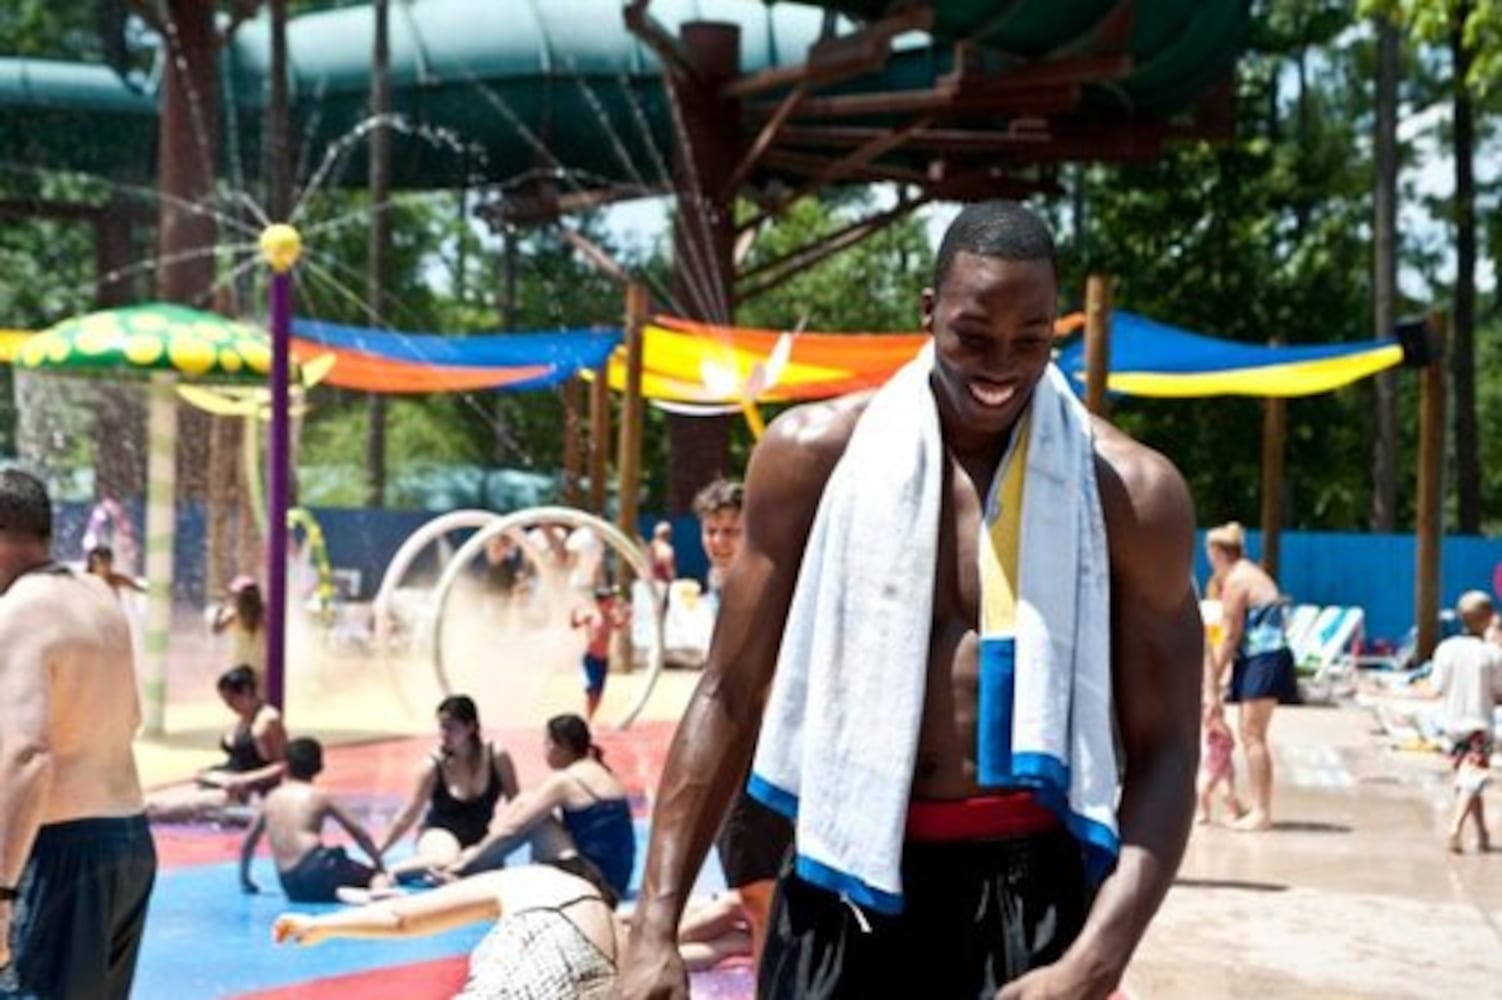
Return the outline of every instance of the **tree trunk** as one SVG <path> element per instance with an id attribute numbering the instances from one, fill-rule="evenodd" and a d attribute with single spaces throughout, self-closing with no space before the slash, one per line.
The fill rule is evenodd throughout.
<path id="1" fill-rule="evenodd" d="M 499 307 L 500 330 L 510 332 L 516 328 L 518 304 L 517 235 L 515 227 L 508 224 L 501 229 L 502 243 Z M 491 410 L 493 423 L 492 430 L 492 460 L 495 465 L 502 467 L 510 458 L 509 434 L 506 426 L 508 413 L 504 393 L 495 392 L 492 399 Z"/>
<path id="2" fill-rule="evenodd" d="M 95 450 L 96 492 L 100 498 L 108 496 L 123 500 L 144 496 L 146 472 L 145 400 L 139 384 L 101 381 L 98 387 L 98 402 L 95 417 Z M 133 204 L 116 194 L 111 200 L 95 225 L 96 255 L 96 307 L 106 309 L 126 305 L 140 297 L 130 275 L 123 273 L 133 259 L 132 242 Z M 120 572 L 139 573 L 140 566 L 121 567 Z"/>
<path id="3" fill-rule="evenodd" d="M 375 25 L 371 85 L 371 113 L 376 119 L 370 134 L 368 174 L 371 221 L 368 267 L 367 300 L 377 326 L 384 326 L 389 230 L 388 206 L 390 183 L 390 135 L 386 121 L 390 108 L 389 56 L 389 0 L 375 0 L 372 5 Z M 367 463 L 367 505 L 376 508 L 384 507 L 386 491 L 386 398 L 378 392 L 368 396 Z"/>
<path id="4" fill-rule="evenodd" d="M 1374 189 L 1373 335 L 1391 336 L 1396 321 L 1396 205 L 1398 166 L 1397 119 L 1400 36 L 1398 27 L 1387 17 L 1375 18 L 1378 41 L 1374 141 L 1376 175 Z M 1390 370 L 1376 375 L 1370 526 L 1373 532 L 1395 532 L 1398 483 L 1398 449 L 1397 374 Z"/>
<path id="5" fill-rule="evenodd" d="M 158 249 L 158 283 L 161 299 L 207 309 L 211 304 L 217 269 L 212 249 L 218 240 L 215 213 L 215 150 L 217 146 L 217 37 L 214 20 L 214 4 L 208 0 L 167 0 L 166 13 L 175 29 L 163 40 L 168 50 L 163 80 L 158 139 L 159 156 Z M 196 409 L 179 403 L 179 445 L 176 460 L 179 499 L 202 501 L 206 497 L 209 430 L 208 415 Z"/>
<path id="6" fill-rule="evenodd" d="M 1474 156 L 1474 114 L 1472 97 L 1467 80 L 1472 56 L 1463 39 L 1463 26 L 1473 4 L 1464 0 L 1454 9 L 1451 41 L 1454 81 L 1453 121 L 1455 177 L 1456 275 L 1452 328 L 1451 371 L 1454 385 L 1455 439 L 1459 531 L 1468 534 L 1479 533 L 1481 525 L 1481 481 L 1476 409 L 1475 366 L 1476 286 L 1476 238 Z"/>

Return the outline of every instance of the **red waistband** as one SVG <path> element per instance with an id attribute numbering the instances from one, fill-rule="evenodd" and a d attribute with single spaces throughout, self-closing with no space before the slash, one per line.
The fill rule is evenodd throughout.
<path id="1" fill-rule="evenodd" d="M 1060 824 L 1058 817 L 1036 799 L 1031 792 L 1022 791 L 954 800 L 914 800 L 909 803 L 906 826 L 906 838 L 918 841 L 943 842 L 977 840 L 1042 833 L 1058 828 Z"/>

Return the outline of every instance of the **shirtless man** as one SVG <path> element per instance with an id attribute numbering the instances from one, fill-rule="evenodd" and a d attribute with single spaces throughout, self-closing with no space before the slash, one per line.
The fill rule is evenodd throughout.
<path id="1" fill-rule="evenodd" d="M 366 888 L 380 867 L 380 854 L 369 834 L 339 803 L 312 783 L 323 767 L 322 745 L 313 738 L 294 739 L 287 746 L 286 780 L 266 796 L 262 809 L 242 845 L 240 875 L 242 889 L 249 894 L 259 891 L 248 872 L 261 836 L 267 832 L 280 880 L 288 899 L 294 902 L 335 902 L 340 887 Z M 343 848 L 323 845 L 322 828 L 331 818 L 349 834 L 376 866 L 371 868 L 349 858 Z"/>
<path id="2" fill-rule="evenodd" d="M 1114 695 L 1122 772 L 1118 813 L 1121 848 L 1114 870 L 1092 891 L 1073 865 L 1051 856 L 1025 876 L 1058 924 L 1035 929 L 1039 940 L 982 942 L 1007 954 L 1002 1000 L 1049 997 L 1103 999 L 1115 989 L 1178 867 L 1192 820 L 1198 736 L 1198 680 L 1203 639 L 1191 581 L 1193 513 L 1184 482 L 1169 462 L 1099 421 L 1095 427 L 1096 468 L 1109 546 L 1111 619 Z M 979 582 L 976 549 L 984 500 L 1014 428 L 1049 362 L 1058 300 L 1052 238 L 1037 217 L 1015 205 L 993 202 L 969 207 L 953 223 L 938 254 L 934 287 L 923 295 L 923 327 L 934 336 L 935 360 L 931 383 L 950 463 L 940 524 L 929 657 L 926 690 L 910 799 L 965 800 L 983 793 L 976 780 Z M 704 676 L 677 731 L 659 789 L 643 893 L 619 988 L 625 998 L 687 997 L 685 973 L 673 946 L 676 927 L 695 874 L 752 754 L 808 535 L 823 491 L 869 396 L 791 410 L 773 425 L 753 456 L 747 478 L 744 546 L 726 578 L 722 611 Z M 869 986 L 873 968 L 891 958 L 861 944 L 867 918 L 825 893 L 824 912 L 849 913 L 844 937 L 827 945 L 807 971 L 824 977 L 817 995 L 904 994 L 901 983 Z M 804 933 L 797 914 L 783 915 L 791 891 L 805 901 L 823 892 L 785 873 L 758 982 L 764 997 L 815 991 L 813 984 L 786 986 L 769 980 L 783 933 Z M 905 962 L 920 975 L 967 961 L 965 940 Z M 993 884 L 1003 907 L 1022 906 L 1004 878 Z M 826 709 L 860 713 L 859 704 Z"/>
<path id="3" fill-rule="evenodd" d="M 156 868 L 156 855 L 143 812 L 144 803 L 131 742 L 141 721 L 127 621 L 109 586 L 97 577 L 71 572 L 50 560 L 51 508 L 43 483 L 18 470 L 0 470 L 0 970 L 0 994 L 51 997 L 125 998 L 129 994 Z"/>

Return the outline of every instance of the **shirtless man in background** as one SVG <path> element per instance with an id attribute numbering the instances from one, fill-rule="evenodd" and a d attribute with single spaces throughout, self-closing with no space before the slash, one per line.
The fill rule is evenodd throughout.
<path id="1" fill-rule="evenodd" d="M 73 573 L 50 559 L 51 508 L 44 484 L 26 473 L 0 469 L 0 969 L 0 994 L 70 998 L 126 998 L 129 994 L 156 869 L 156 854 L 144 815 L 144 802 L 131 742 L 141 721 L 127 620 L 108 585 L 97 577 Z"/>

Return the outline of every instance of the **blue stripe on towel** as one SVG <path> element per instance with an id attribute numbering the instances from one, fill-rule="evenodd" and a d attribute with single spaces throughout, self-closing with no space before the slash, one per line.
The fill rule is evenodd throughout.
<path id="1" fill-rule="evenodd" d="M 754 773 L 749 776 L 746 790 L 751 797 L 776 812 L 791 820 L 796 820 L 798 808 L 798 801 L 797 797 L 777 787 Z"/>
<path id="2" fill-rule="evenodd" d="M 902 897 L 870 886 L 853 876 L 798 853 L 795 857 L 795 871 L 801 879 L 825 890 L 842 896 L 857 904 L 884 914 L 895 915 L 902 911 Z M 753 773 L 748 778 L 747 792 L 754 799 L 791 820 L 797 820 L 798 798 Z"/>
<path id="3" fill-rule="evenodd" d="M 795 861 L 796 874 L 805 881 L 846 898 L 852 902 L 884 914 L 897 915 L 902 911 L 902 896 L 877 889 L 846 873 L 839 871 L 799 853 Z"/>
<path id="4" fill-rule="evenodd" d="M 979 780 L 982 785 L 999 786 L 1011 783 L 1014 769 L 1012 742 L 1015 689 L 1016 644 L 1012 636 L 982 637 L 979 649 L 979 712 L 978 759 Z"/>

